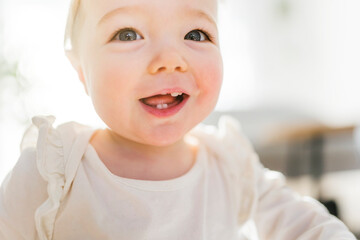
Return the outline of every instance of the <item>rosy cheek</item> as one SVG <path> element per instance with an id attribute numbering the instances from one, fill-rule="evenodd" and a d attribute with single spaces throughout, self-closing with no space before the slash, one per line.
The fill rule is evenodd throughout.
<path id="1" fill-rule="evenodd" d="M 205 61 L 203 65 L 198 67 L 202 68 L 201 69 L 200 73 L 201 75 L 200 79 L 199 86 L 201 89 L 202 93 L 205 97 L 207 101 L 211 100 L 212 98 L 216 98 L 221 87 L 222 81 L 222 62 L 220 57 L 215 57 L 211 60 Z"/>
<path id="2" fill-rule="evenodd" d="M 122 83 L 122 79 L 127 78 L 124 75 L 120 64 L 116 64 L 116 62 L 107 60 L 109 61 L 104 61 L 98 62 L 98 65 L 96 66 L 97 70 L 95 74 L 94 74 L 96 78 L 97 83 L 99 84 L 101 88 L 106 88 L 108 92 L 110 92 L 115 91 L 121 87 Z"/>

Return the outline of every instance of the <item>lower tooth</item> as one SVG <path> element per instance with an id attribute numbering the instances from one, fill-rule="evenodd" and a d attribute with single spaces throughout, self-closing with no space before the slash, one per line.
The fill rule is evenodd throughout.
<path id="1" fill-rule="evenodd" d="M 158 109 L 164 109 L 168 108 L 168 104 L 159 104 L 155 107 Z"/>

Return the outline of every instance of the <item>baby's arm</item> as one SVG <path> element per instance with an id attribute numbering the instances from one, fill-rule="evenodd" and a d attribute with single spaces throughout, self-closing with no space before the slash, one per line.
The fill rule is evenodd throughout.
<path id="1" fill-rule="evenodd" d="M 293 239 L 302 240 L 354 240 L 356 239 L 342 222 L 333 216 L 329 214 L 325 207 L 313 199 L 309 198 L 305 198 L 295 193 L 284 185 L 284 177 L 279 173 L 264 169 L 259 163 L 258 170 L 259 179 L 258 183 L 259 195 L 258 207 L 255 216 L 255 220 L 260 239 L 289 240 Z"/>
<path id="2" fill-rule="evenodd" d="M 36 164 L 36 150 L 33 148 L 29 148 L 24 150 L 19 159 L 19 160 L 2 184 L 0 191 L 0 240 L 31 240 L 36 239 L 36 233 L 34 216 L 36 210 L 47 198 L 47 185 L 38 172 Z"/>

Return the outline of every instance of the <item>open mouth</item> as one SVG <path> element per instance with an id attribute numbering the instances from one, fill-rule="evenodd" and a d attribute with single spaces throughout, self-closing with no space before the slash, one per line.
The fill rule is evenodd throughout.
<path id="1" fill-rule="evenodd" d="M 175 106 L 181 103 L 184 99 L 184 98 L 188 97 L 188 95 L 184 93 L 172 93 L 170 94 L 160 95 L 156 95 L 151 97 L 145 98 L 140 99 L 141 102 L 148 106 L 159 109 L 159 110 L 163 109 L 167 109 Z"/>
<path id="2" fill-rule="evenodd" d="M 172 115 L 178 112 L 185 104 L 189 97 L 187 94 L 179 92 L 171 92 L 173 93 L 161 94 L 139 99 L 145 109 L 146 110 L 152 114 L 157 116 L 159 117 L 163 117 Z"/>

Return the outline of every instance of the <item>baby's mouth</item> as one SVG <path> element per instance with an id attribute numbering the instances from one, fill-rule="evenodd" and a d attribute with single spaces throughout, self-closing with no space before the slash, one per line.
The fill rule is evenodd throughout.
<path id="1" fill-rule="evenodd" d="M 177 93 L 173 92 L 175 93 L 163 94 L 156 95 L 149 97 L 140 99 L 140 101 L 144 104 L 153 108 L 160 109 L 160 110 L 164 109 L 168 109 L 173 107 L 176 106 L 181 103 L 184 99 L 189 97 L 187 94 L 183 93 Z"/>

